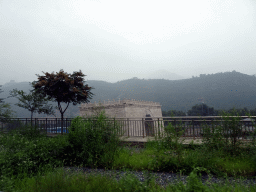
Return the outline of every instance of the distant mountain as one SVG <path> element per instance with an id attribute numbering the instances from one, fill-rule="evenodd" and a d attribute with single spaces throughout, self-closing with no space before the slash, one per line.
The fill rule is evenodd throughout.
<path id="1" fill-rule="evenodd" d="M 3 86 L 6 87 L 13 85 L 17 84 L 16 83 L 15 80 L 10 80 L 10 82 L 4 84 Z"/>
<path id="2" fill-rule="evenodd" d="M 154 79 L 144 79 L 132 78 L 114 83 L 110 83 L 103 81 L 89 80 L 84 83 L 95 89 L 91 89 L 93 94 L 91 102 L 105 101 L 110 100 L 121 100 L 125 98 L 130 99 L 159 102 L 162 106 L 162 111 L 176 110 L 187 111 L 193 106 L 200 103 L 202 101 L 209 106 L 215 109 L 223 109 L 227 110 L 233 108 L 242 108 L 246 107 L 249 109 L 256 109 L 256 77 L 252 75 L 247 75 L 235 71 L 230 72 L 211 74 L 202 74 L 198 77 L 194 77 L 189 79 L 176 80 Z M 3 92 L 0 93 L 0 98 L 7 98 L 9 95 L 9 91 L 15 88 L 19 90 L 23 90 L 28 94 L 28 90 L 32 88 L 28 82 L 23 82 L 21 83 L 16 83 L 11 85 L 0 87 Z M 12 109 L 17 112 L 17 117 L 30 117 L 30 112 L 27 110 L 19 107 L 13 104 L 18 102 L 18 99 L 14 98 L 10 98 L 3 100 L 7 103 L 11 103 Z M 71 117 L 79 114 L 79 104 L 75 106 L 71 103 L 70 103 L 68 108 L 63 117 Z M 49 103 L 57 107 L 57 103 L 49 102 Z M 66 107 L 67 104 L 63 103 L 62 108 Z M 36 117 L 46 117 L 43 115 L 39 115 Z M 60 115 L 59 111 L 56 115 Z"/>
<path id="3" fill-rule="evenodd" d="M 145 79 L 160 79 L 173 80 L 177 80 L 186 79 L 186 78 L 181 76 L 174 73 L 172 73 L 166 70 L 158 70 L 154 72 L 149 74 L 150 75 L 145 76 Z"/>

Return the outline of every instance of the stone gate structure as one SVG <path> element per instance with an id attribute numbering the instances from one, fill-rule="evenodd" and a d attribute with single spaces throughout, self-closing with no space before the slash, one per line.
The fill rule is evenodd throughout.
<path id="1" fill-rule="evenodd" d="M 119 122 L 121 122 L 122 126 L 122 130 L 125 130 L 124 136 L 154 136 L 156 132 L 161 131 L 161 125 L 164 125 L 162 117 L 162 113 L 161 106 L 159 102 L 145 101 L 140 101 L 125 99 L 120 101 L 120 98 L 118 101 L 112 100 L 114 101 L 105 101 L 102 103 L 96 103 L 81 104 L 80 111 L 80 117 L 90 117 L 100 111 L 105 110 L 105 115 L 109 118 L 115 118 Z"/>

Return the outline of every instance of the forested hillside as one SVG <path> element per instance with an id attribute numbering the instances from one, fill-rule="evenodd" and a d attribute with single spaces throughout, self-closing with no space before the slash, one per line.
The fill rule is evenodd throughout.
<path id="1" fill-rule="evenodd" d="M 226 110 L 233 108 L 242 108 L 246 107 L 249 109 L 256 109 L 256 77 L 234 71 L 230 72 L 204 75 L 203 74 L 198 77 L 194 77 L 189 79 L 180 80 L 150 79 L 148 80 L 135 78 L 117 82 L 118 83 L 110 83 L 102 81 L 87 81 L 84 83 L 94 88 L 91 92 L 94 94 L 92 99 L 90 102 L 109 100 L 115 100 L 127 98 L 132 99 L 159 102 L 162 106 L 162 111 L 167 111 L 174 110 L 187 112 L 193 106 L 200 103 L 199 98 L 203 98 L 204 103 L 217 110 L 221 109 Z M 0 93 L 0 98 L 7 98 L 9 91 L 15 88 L 25 91 L 27 94 L 29 89 L 32 89 L 28 82 L 24 82 L 20 83 L 15 83 L 1 87 L 4 92 Z M 30 112 L 13 104 L 18 102 L 18 99 L 14 98 L 10 98 L 3 100 L 7 103 L 11 103 L 12 109 L 17 112 L 17 117 L 30 117 Z M 71 117 L 79 113 L 79 105 L 74 106 L 70 104 L 64 117 Z M 57 103 L 49 102 L 49 104 L 53 104 L 57 107 Z M 65 107 L 66 103 L 61 105 Z"/>

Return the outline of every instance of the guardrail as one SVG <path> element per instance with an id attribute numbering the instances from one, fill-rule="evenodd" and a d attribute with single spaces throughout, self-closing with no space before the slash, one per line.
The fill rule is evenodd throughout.
<path id="1" fill-rule="evenodd" d="M 151 136 L 160 135 L 164 136 L 164 128 L 168 126 L 169 122 L 173 125 L 175 129 L 181 128 L 184 132 L 183 137 L 191 137 L 195 138 L 202 137 L 204 133 L 204 129 L 205 125 L 210 126 L 212 133 L 217 126 L 224 126 L 223 117 L 219 116 L 208 116 L 204 117 L 192 116 L 187 116 L 183 117 L 153 117 L 131 118 L 110 118 L 105 121 L 112 122 L 112 125 L 116 126 L 119 124 L 121 127 L 121 132 L 117 132 L 121 137 L 121 133 L 124 132 L 124 136 L 131 137 L 131 136 L 140 137 L 146 137 Z M 57 127 L 61 127 L 61 118 L 33 118 L 31 123 L 31 118 L 12 118 L 10 123 L 4 123 L 0 122 L 1 129 L 7 131 L 15 129 L 21 125 L 31 125 L 29 124 L 40 126 L 42 129 L 53 130 L 57 135 L 58 133 Z M 240 116 L 241 120 L 239 121 L 239 125 L 241 129 L 241 139 L 249 139 L 249 133 L 255 131 L 254 123 L 256 119 L 256 116 L 251 116 L 249 120 L 247 116 Z M 60 133 L 66 132 L 66 128 L 70 126 L 73 118 L 63 118 L 63 126 L 65 129 Z M 96 122 L 95 118 L 92 122 Z"/>

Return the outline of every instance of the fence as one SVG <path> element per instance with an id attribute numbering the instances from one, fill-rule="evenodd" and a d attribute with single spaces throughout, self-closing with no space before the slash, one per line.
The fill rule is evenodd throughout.
<path id="1" fill-rule="evenodd" d="M 133 136 L 142 137 L 154 136 L 158 135 L 164 136 L 164 130 L 170 122 L 176 130 L 184 130 L 182 137 L 191 137 L 195 138 L 202 137 L 205 132 L 205 125 L 207 125 L 211 128 L 211 132 L 213 132 L 217 126 L 225 126 L 224 124 L 223 117 L 219 116 L 210 116 L 202 117 L 188 116 L 183 117 L 154 117 L 146 118 L 148 117 L 138 118 L 112 118 L 105 120 L 110 123 L 116 128 L 118 124 L 121 126 L 121 130 L 117 133 L 121 136 L 121 135 L 129 137 Z M 50 130 L 57 135 L 57 128 L 61 127 L 61 118 L 33 118 L 31 123 L 31 118 L 11 118 L 9 123 L 4 123 L 0 122 L 1 127 L 2 131 L 9 131 L 15 129 L 21 125 L 36 125 L 46 131 Z M 256 118 L 256 116 L 252 116 L 250 120 L 247 116 L 240 116 L 241 120 L 239 121 L 240 133 L 240 138 L 245 140 L 250 139 L 249 134 L 255 131 L 254 123 Z M 72 118 L 64 118 L 63 125 L 63 132 L 60 133 L 66 132 L 66 129 L 71 126 Z M 96 122 L 98 120 L 93 120 L 92 122 Z M 94 123 L 90 125 L 95 125 Z"/>

